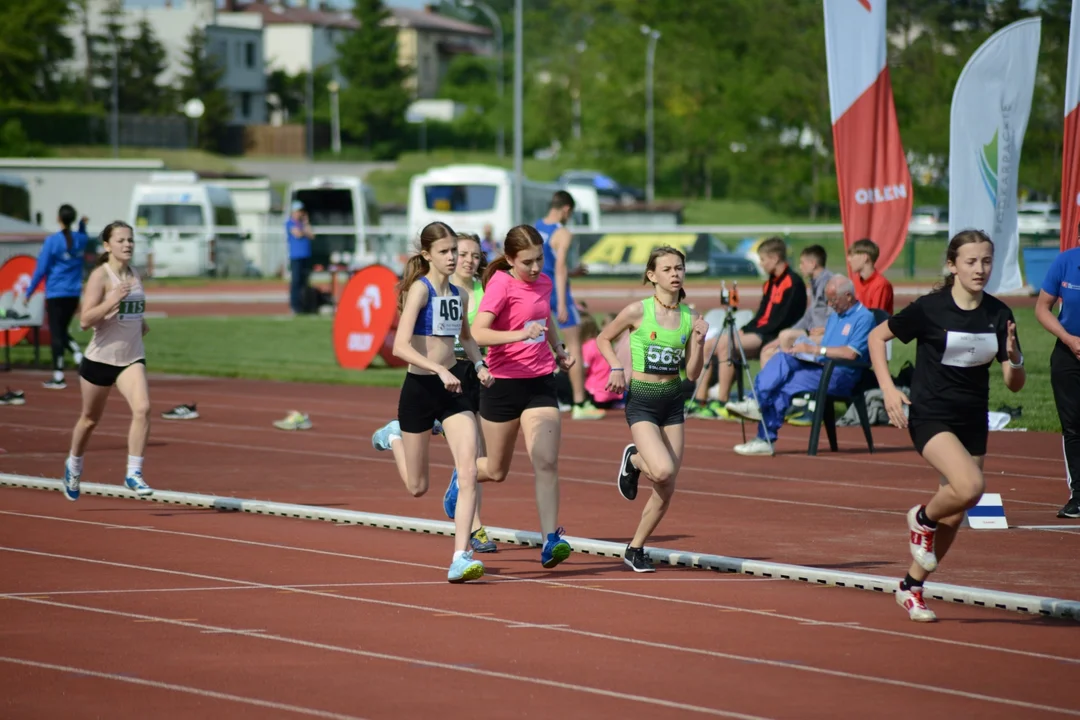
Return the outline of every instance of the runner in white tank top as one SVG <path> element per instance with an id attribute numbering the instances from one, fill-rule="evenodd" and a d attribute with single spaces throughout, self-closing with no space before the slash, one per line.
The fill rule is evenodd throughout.
<path id="1" fill-rule="evenodd" d="M 143 456 L 149 435 L 150 412 L 143 336 L 149 330 L 144 320 L 145 295 L 139 275 L 130 265 L 134 244 L 132 227 L 117 220 L 106 227 L 100 237 L 104 252 L 98 266 L 88 278 L 81 301 L 80 325 L 84 330 L 92 327 L 94 332 L 79 369 L 82 398 L 82 412 L 73 432 L 70 455 L 65 464 L 64 496 L 71 501 L 78 500 L 84 453 L 94 428 L 101 419 L 111 389 L 114 383 L 131 407 L 132 415 L 125 485 L 140 497 L 150 496 L 154 491 L 144 482 L 142 475 Z"/>

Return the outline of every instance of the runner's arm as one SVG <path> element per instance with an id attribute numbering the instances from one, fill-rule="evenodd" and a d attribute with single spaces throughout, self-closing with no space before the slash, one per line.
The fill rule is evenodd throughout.
<path id="1" fill-rule="evenodd" d="M 437 375 L 446 369 L 432 361 L 412 346 L 411 342 L 414 335 L 415 323 L 421 309 L 428 300 L 428 292 L 426 287 L 423 283 L 415 282 L 408 290 L 394 339 L 393 355 L 417 367 L 425 369 Z"/>
<path id="2" fill-rule="evenodd" d="M 627 331 L 633 332 L 641 322 L 643 315 L 641 302 L 635 302 L 623 308 L 615 318 L 602 329 L 596 340 L 597 347 L 613 372 L 622 371 L 625 377 L 629 375 L 622 366 L 613 346 L 614 341 Z"/>

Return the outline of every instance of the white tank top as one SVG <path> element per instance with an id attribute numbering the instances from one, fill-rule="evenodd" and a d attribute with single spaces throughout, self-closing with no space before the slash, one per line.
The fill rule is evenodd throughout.
<path id="1" fill-rule="evenodd" d="M 131 267 L 132 277 L 132 286 L 127 296 L 122 300 L 117 308 L 108 314 L 95 326 L 92 338 L 84 354 L 86 358 L 96 362 L 121 367 L 125 367 L 145 357 L 142 329 L 145 306 L 145 295 L 141 280 L 135 269 Z M 109 265 L 105 263 L 106 279 L 106 293 L 122 282 Z"/>

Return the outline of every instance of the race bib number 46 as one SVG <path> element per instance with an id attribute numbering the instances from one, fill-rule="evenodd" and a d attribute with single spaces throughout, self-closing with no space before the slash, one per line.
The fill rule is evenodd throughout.
<path id="1" fill-rule="evenodd" d="M 143 317 L 145 306 L 145 300 L 125 300 L 120 303 L 118 310 L 118 316 L 120 320 L 127 320 L 140 319 Z"/>
<path id="2" fill-rule="evenodd" d="M 666 346 L 651 345 L 646 348 L 644 372 L 656 374 L 678 374 L 685 352 L 685 348 L 674 348 Z"/>
<path id="3" fill-rule="evenodd" d="M 454 296 L 432 298 L 432 334 L 438 336 L 456 336 L 460 333 L 462 325 L 462 308 L 460 297 Z"/>

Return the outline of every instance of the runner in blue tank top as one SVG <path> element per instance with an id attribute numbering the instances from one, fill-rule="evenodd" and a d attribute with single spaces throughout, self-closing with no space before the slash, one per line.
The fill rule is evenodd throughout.
<path id="1" fill-rule="evenodd" d="M 575 207 L 575 201 L 567 191 L 561 190 L 554 193 L 547 214 L 534 225 L 544 241 L 543 247 L 544 265 L 542 272 L 551 279 L 554 287 L 551 297 L 551 307 L 562 334 L 568 351 L 575 360 L 569 371 L 569 376 L 573 396 L 572 419 L 602 419 L 606 413 L 593 405 L 586 394 L 584 384 L 584 367 L 581 346 L 578 311 L 570 290 L 569 273 L 567 263 L 572 237 L 565 225 L 572 215 Z"/>

